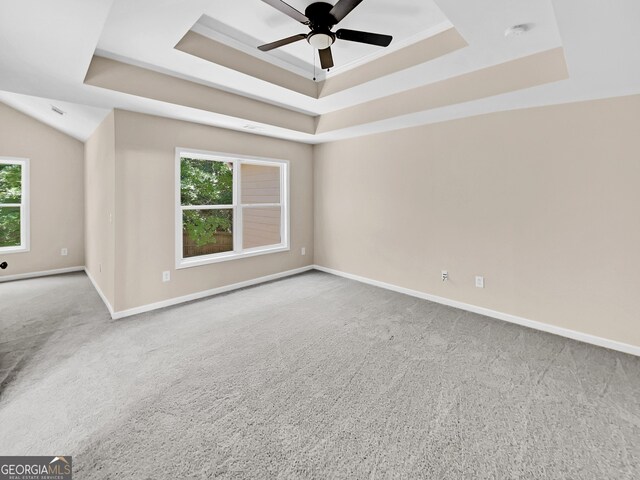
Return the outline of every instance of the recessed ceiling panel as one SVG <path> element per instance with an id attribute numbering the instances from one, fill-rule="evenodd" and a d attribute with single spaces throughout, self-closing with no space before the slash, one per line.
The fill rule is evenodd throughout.
<path id="1" fill-rule="evenodd" d="M 259 0 L 237 0 L 233 2 L 226 2 L 223 9 L 218 1 L 205 11 L 194 30 L 205 35 L 221 35 L 233 41 L 255 50 L 260 58 L 283 66 L 283 61 L 302 74 L 313 73 L 315 60 L 316 70 L 320 69 L 315 49 L 304 40 L 267 52 L 258 51 L 257 46 L 302 33 L 309 33 L 309 28 Z M 433 0 L 364 0 L 334 28 L 361 30 L 392 35 L 394 40 L 388 49 L 338 39 L 332 48 L 335 65 L 331 72 L 338 73 L 370 59 L 376 58 L 397 47 L 409 44 L 436 33 L 451 25 Z M 302 12 L 314 1 L 308 0 L 287 0 L 290 5 Z"/>

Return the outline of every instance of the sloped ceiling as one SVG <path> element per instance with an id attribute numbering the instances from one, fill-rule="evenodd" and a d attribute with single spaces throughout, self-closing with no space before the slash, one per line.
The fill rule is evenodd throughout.
<path id="1" fill-rule="evenodd" d="M 53 2 L 26 0 L 3 5 L 0 17 L 0 39 L 7 47 L 0 50 L 0 100 L 54 125 L 81 139 L 86 138 L 109 109 L 120 108 L 310 143 L 319 143 L 421 124 L 503 110 L 640 93 L 640 62 L 635 51 L 640 35 L 633 19 L 640 19 L 640 1 L 602 2 L 598 0 L 487 0 L 483 2 L 461 2 L 457 0 L 364 0 L 339 26 L 390 34 L 395 37 L 389 49 L 338 41 L 334 49 L 335 68 L 328 73 L 314 70 L 314 49 L 304 41 L 270 52 L 259 52 L 258 45 L 307 30 L 304 26 L 259 0 L 112 0 L 60 0 Z M 50 103 L 63 101 L 74 119 L 50 117 Z M 504 37 L 506 28 L 525 23 L 530 30 L 522 36 Z M 311 1 L 292 0 L 288 2 L 302 12 Z"/>

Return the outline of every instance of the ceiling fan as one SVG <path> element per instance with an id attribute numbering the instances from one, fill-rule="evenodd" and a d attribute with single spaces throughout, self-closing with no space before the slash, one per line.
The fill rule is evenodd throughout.
<path id="1" fill-rule="evenodd" d="M 392 42 L 392 36 L 348 29 L 338 29 L 335 33 L 330 30 L 343 19 L 363 1 L 361 0 L 340 0 L 334 5 L 323 2 L 316 2 L 309 5 L 305 10 L 304 14 L 288 4 L 281 0 L 261 0 L 310 28 L 310 34 L 299 34 L 257 47 L 262 51 L 268 51 L 305 39 L 311 45 L 318 50 L 322 69 L 328 69 L 334 66 L 331 46 L 337 39 L 386 47 Z"/>

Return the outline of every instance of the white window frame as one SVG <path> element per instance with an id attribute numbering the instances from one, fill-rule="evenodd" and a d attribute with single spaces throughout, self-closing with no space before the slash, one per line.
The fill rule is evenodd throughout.
<path id="1" fill-rule="evenodd" d="M 29 181 L 30 177 L 29 170 L 29 158 L 4 157 L 0 157 L 0 164 L 6 165 L 16 164 L 21 165 L 21 203 L 17 204 L 12 204 L 0 203 L 0 207 L 20 207 L 21 230 L 20 235 L 21 244 L 18 246 L 4 247 L 0 247 L 0 254 L 22 253 L 30 251 L 30 208 Z"/>
<path id="2" fill-rule="evenodd" d="M 276 159 L 247 156 L 182 148 L 176 148 L 175 162 L 175 249 L 176 269 L 181 269 L 261 255 L 289 251 L 290 247 L 289 197 L 289 161 Z M 184 157 L 207 161 L 219 161 L 233 164 L 233 201 L 231 205 L 212 206 L 181 206 L 181 159 Z M 233 251 L 219 253 L 186 258 L 183 257 L 183 211 L 191 209 L 202 209 L 202 207 L 209 209 L 220 208 L 233 209 Z M 241 164 L 250 164 L 277 167 L 280 169 L 280 204 L 244 204 L 240 202 Z M 243 208 L 266 208 L 275 206 L 281 207 L 281 221 L 280 244 L 243 249 L 243 217 Z"/>

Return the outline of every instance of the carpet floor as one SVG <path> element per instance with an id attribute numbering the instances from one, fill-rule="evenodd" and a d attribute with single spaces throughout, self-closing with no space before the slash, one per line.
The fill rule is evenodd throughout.
<path id="1" fill-rule="evenodd" d="M 84 273 L 0 284 L 0 455 L 72 455 L 76 479 L 330 478 L 343 479 L 419 478 L 432 479 L 640 479 L 640 359 L 318 272 L 298 276 L 113 322 Z"/>

